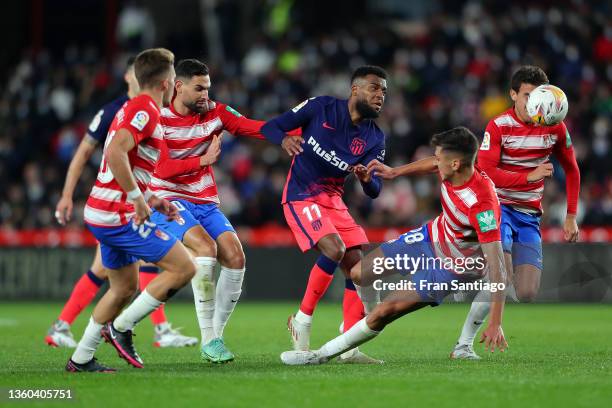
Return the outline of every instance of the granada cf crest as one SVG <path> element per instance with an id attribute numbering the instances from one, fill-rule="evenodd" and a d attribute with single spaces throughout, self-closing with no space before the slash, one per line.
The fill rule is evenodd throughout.
<path id="1" fill-rule="evenodd" d="M 170 238 L 165 232 L 159 229 L 156 229 L 155 231 L 155 235 L 159 238 L 165 241 L 168 241 Z"/>
<path id="2" fill-rule="evenodd" d="M 355 156 L 361 155 L 364 151 L 366 146 L 366 142 L 362 139 L 358 138 L 354 138 L 351 143 L 349 148 L 352 154 Z"/>
<path id="3" fill-rule="evenodd" d="M 319 231 L 321 229 L 322 225 L 322 223 L 320 219 L 317 219 L 311 223 L 311 225 L 314 231 Z"/>

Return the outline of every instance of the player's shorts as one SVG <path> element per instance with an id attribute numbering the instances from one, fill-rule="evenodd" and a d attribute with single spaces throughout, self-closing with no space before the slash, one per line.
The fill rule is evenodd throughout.
<path id="1" fill-rule="evenodd" d="M 436 257 L 433 251 L 427 225 L 407 232 L 401 235 L 396 239 L 382 244 L 380 248 L 386 258 L 395 258 L 399 255 L 402 260 L 406 254 L 409 258 L 420 258 L 424 260 L 430 259 L 431 261 L 426 263 L 426 266 L 415 271 L 409 270 L 398 270 L 399 273 L 405 276 L 410 276 L 416 291 L 421 298 L 422 302 L 430 303 L 432 307 L 438 306 L 448 294 L 452 293 L 452 283 L 472 282 L 479 279 L 479 276 L 457 274 L 443 268 L 438 267 L 440 263 L 432 262 Z"/>
<path id="2" fill-rule="evenodd" d="M 542 242 L 540 228 L 540 216 L 533 215 L 518 211 L 507 205 L 501 205 L 501 228 L 500 228 L 502 243 L 504 251 L 512 254 L 513 264 L 514 267 L 526 264 L 533 265 L 542 271 Z"/>
<path id="3" fill-rule="evenodd" d="M 168 221 L 165 215 L 154 210 L 151 216 L 151 220 L 182 241 L 186 232 L 193 227 L 200 224 L 215 241 L 222 233 L 229 231 L 236 233 L 234 228 L 215 203 L 196 204 L 185 200 L 172 200 L 171 202 L 176 206 L 179 211 L 180 218 L 177 220 Z"/>
<path id="4" fill-rule="evenodd" d="M 316 245 L 320 239 L 329 234 L 338 234 L 347 248 L 363 245 L 369 242 L 363 228 L 356 223 L 350 214 L 347 209 L 336 209 L 323 206 L 311 201 L 294 201 L 283 204 L 283 208 L 286 220 L 297 241 L 300 248 L 303 253 Z"/>
<path id="5" fill-rule="evenodd" d="M 131 219 L 128 224 L 117 227 L 98 227 L 87 224 L 87 226 L 91 231 L 100 244 L 101 256 L 103 267 L 110 269 L 118 269 L 136 262 L 141 259 L 147 262 L 155 263 L 162 259 L 170 250 L 178 239 L 153 222 L 147 221 L 138 227 Z"/>

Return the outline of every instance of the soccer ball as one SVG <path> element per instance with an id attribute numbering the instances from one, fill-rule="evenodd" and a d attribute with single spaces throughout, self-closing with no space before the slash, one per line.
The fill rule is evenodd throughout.
<path id="1" fill-rule="evenodd" d="M 530 93 L 526 108 L 528 114 L 534 123 L 545 126 L 552 126 L 558 124 L 566 117 L 568 110 L 568 101 L 564 92 L 559 88 L 553 85 L 545 84 L 537 87 Z"/>

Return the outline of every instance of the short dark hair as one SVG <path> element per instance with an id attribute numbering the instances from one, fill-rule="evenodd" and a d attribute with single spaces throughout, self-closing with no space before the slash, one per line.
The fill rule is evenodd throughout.
<path id="1" fill-rule="evenodd" d="M 351 77 L 351 85 L 357 78 L 363 78 L 368 75 L 372 74 L 378 77 L 387 80 L 388 76 L 387 72 L 382 68 L 378 66 L 370 65 L 365 65 L 357 68 L 353 73 Z"/>
<path id="2" fill-rule="evenodd" d="M 204 63 L 196 59 L 183 59 L 178 62 L 176 68 L 176 76 L 185 79 L 190 79 L 194 76 L 204 76 L 209 75 L 209 70 L 208 66 Z"/>
<path id="3" fill-rule="evenodd" d="M 135 75 L 141 89 L 156 85 L 156 82 L 162 79 L 168 72 L 174 63 L 174 54 L 167 49 L 163 48 L 146 49 L 138 54 L 134 62 Z"/>
<path id="4" fill-rule="evenodd" d="M 519 92 L 520 86 L 524 83 L 533 85 L 538 86 L 549 83 L 548 77 L 545 73 L 540 67 L 531 65 L 520 66 L 520 68 L 514 72 L 511 78 L 511 89 L 515 91 L 515 92 Z"/>
<path id="5" fill-rule="evenodd" d="M 434 134 L 431 140 L 431 145 L 435 147 L 441 147 L 442 150 L 454 152 L 462 154 L 463 156 L 464 163 L 474 164 L 479 146 L 478 140 L 474 134 L 470 130 L 463 126 L 459 126 L 443 132 Z"/>

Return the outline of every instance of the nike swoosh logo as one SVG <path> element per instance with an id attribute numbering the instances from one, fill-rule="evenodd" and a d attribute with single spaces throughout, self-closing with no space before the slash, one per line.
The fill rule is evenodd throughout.
<path id="1" fill-rule="evenodd" d="M 327 129 L 332 130 L 336 130 L 335 128 L 330 126 L 327 122 L 323 122 L 322 126 Z"/>
<path id="2" fill-rule="evenodd" d="M 171 132 L 164 132 L 165 135 L 171 135 L 177 132 L 175 131 Z"/>
<path id="3" fill-rule="evenodd" d="M 115 335 L 113 330 L 111 329 L 110 328 L 109 332 L 112 339 L 116 339 L 116 335 Z"/>

